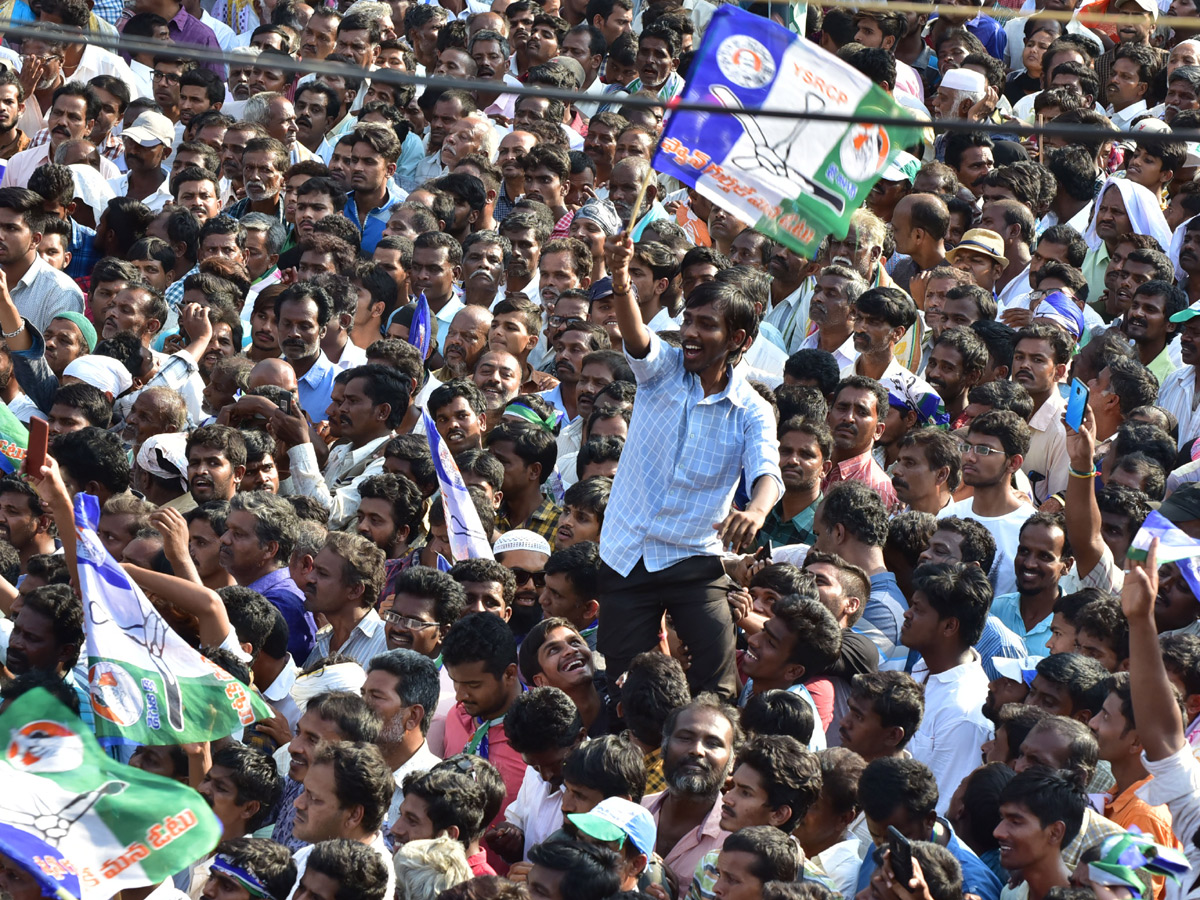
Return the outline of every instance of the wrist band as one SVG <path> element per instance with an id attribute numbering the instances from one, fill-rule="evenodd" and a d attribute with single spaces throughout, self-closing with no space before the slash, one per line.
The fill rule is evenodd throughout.
<path id="1" fill-rule="evenodd" d="M 0 336 L 6 339 L 16 337 L 25 331 L 25 324 L 24 319 L 22 319 L 17 329 L 11 332 L 6 332 L 0 331 Z"/>
<path id="2" fill-rule="evenodd" d="M 1069 468 L 1069 473 L 1070 477 L 1089 479 L 1093 479 L 1097 475 L 1097 470 L 1094 469 L 1088 472 L 1083 472 L 1076 470 L 1073 468 Z"/>

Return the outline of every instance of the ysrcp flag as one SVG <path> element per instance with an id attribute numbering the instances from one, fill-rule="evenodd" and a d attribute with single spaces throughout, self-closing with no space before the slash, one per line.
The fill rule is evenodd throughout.
<path id="1" fill-rule="evenodd" d="M 39 688 L 18 697 L 0 715 L 0 738 L 6 745 L 0 761 L 0 852 L 34 875 L 46 897 L 107 900 L 123 889 L 161 882 L 210 852 L 220 838 L 221 825 L 199 793 L 175 781 L 109 759 L 81 721 L 47 691 Z"/>
<path id="2" fill-rule="evenodd" d="M 921 139 L 919 125 L 865 75 L 783 26 L 727 4 L 714 13 L 695 59 L 682 102 L 723 105 L 728 113 L 672 111 L 652 164 L 658 172 L 675 177 L 793 250 L 811 258 L 827 234 L 845 237 L 851 213 L 863 203 L 872 185 L 901 150 Z M 814 113 L 898 117 L 914 124 L 893 126 L 814 121 L 806 116 Z M 767 117 L 754 114 L 760 108 L 795 110 L 795 117 Z"/>
<path id="3" fill-rule="evenodd" d="M 1151 542 L 1155 538 L 1160 539 L 1156 557 L 1159 564 L 1200 556 L 1200 542 L 1188 535 L 1157 511 L 1151 511 L 1135 536 L 1127 553 L 1128 558 L 1141 561 L 1146 559 Z"/>
<path id="4" fill-rule="evenodd" d="M 78 493 L 74 503 L 79 581 L 85 609 L 84 619 L 89 670 L 89 690 L 97 737 L 106 745 L 129 743 L 160 745 L 215 740 L 273 714 L 265 702 L 244 685 L 192 648 L 170 627 L 120 565 L 106 550 L 95 531 L 99 516 L 99 501 L 90 494 Z"/>
<path id="5" fill-rule="evenodd" d="M 439 482 L 440 494 L 446 521 L 449 541 L 454 560 L 459 561 L 471 558 L 494 558 L 489 541 L 468 490 L 450 450 L 437 431 L 427 412 L 423 412 L 424 425 Z"/>
<path id="6" fill-rule="evenodd" d="M 4 402 L 0 400 L 0 474 L 11 474 L 19 470 L 25 457 L 28 441 L 28 430 Z"/>

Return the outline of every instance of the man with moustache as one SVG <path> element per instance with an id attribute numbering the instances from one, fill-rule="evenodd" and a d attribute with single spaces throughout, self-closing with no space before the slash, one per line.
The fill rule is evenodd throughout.
<path id="1" fill-rule="evenodd" d="M 490 308 L 497 304 L 497 297 L 504 296 L 500 286 L 504 283 L 506 259 L 511 255 L 511 245 L 494 231 L 478 231 L 470 234 L 462 243 L 463 254 L 462 271 L 463 302 L 468 306 Z M 499 315 L 499 309 L 492 309 L 493 314 Z"/>
<path id="2" fill-rule="evenodd" d="M 248 212 L 259 212 L 276 217 L 281 223 L 285 222 L 286 214 L 283 196 L 284 174 L 290 163 L 289 153 L 282 143 L 270 136 L 250 139 L 246 144 L 241 160 L 241 169 L 246 197 L 229 208 L 228 215 L 238 220 Z"/>
<path id="3" fill-rule="evenodd" d="M 484 395 L 487 405 L 487 414 L 489 430 L 495 427 L 503 416 L 507 406 L 520 393 L 521 369 L 520 362 L 516 357 L 504 350 L 488 350 L 480 355 L 472 377 L 476 385 Z"/>
<path id="4" fill-rule="evenodd" d="M 373 743 L 378 740 L 381 727 L 380 718 L 359 695 L 346 691 L 328 691 L 311 698 L 297 725 L 296 734 L 288 746 L 290 762 L 278 808 L 280 811 L 270 838 L 294 852 L 306 846 L 306 840 L 292 836 L 296 816 L 295 801 L 304 790 L 304 779 L 316 757 L 319 746 L 327 742 L 347 741 Z"/>
<path id="5" fill-rule="evenodd" d="M 443 384 L 457 378 L 471 377 L 481 356 L 487 348 L 492 316 L 488 309 L 478 306 L 466 306 L 459 309 L 451 321 L 449 328 L 441 342 L 444 366 L 432 374 Z"/>
<path id="6" fill-rule="evenodd" d="M 961 483 L 961 457 L 957 439 L 945 431 L 933 428 L 923 428 L 912 431 L 900 439 L 897 458 L 892 468 L 891 481 L 897 497 L 908 509 L 937 515 L 953 500 L 952 494 Z"/>
<path id="7" fill-rule="evenodd" d="M 554 388 L 539 395 L 563 413 L 569 423 L 580 416 L 575 396 L 583 360 L 589 353 L 610 348 L 608 336 L 601 326 L 595 326 L 578 319 L 569 319 L 564 330 L 554 339 L 555 365 L 555 374 L 559 379 L 559 384 Z"/>
<path id="8" fill-rule="evenodd" d="M 331 530 L 324 545 L 318 552 L 303 587 L 306 611 L 322 616 L 326 623 L 317 633 L 314 647 L 304 665 L 306 667 L 335 652 L 350 657 L 361 665 L 366 664 L 386 648 L 385 628 L 375 608 L 382 584 L 385 557 L 383 551 L 364 536 Z"/>
<path id="9" fill-rule="evenodd" d="M 385 818 L 383 829 L 385 834 L 397 817 L 404 794 L 402 787 L 406 775 L 430 770 L 441 760 L 429 747 L 427 737 L 437 705 L 440 687 L 437 665 L 426 656 L 411 650 L 395 649 L 377 655 L 370 661 L 362 691 L 363 700 L 380 716 L 383 723 L 377 744 L 395 780 L 397 787 Z"/>
<path id="10" fill-rule="evenodd" d="M 987 347 L 971 328 L 956 327 L 946 329 L 934 340 L 924 374 L 926 379 L 942 398 L 953 429 L 961 426 L 969 391 L 978 384 L 982 378 L 988 362 Z"/>
<path id="11" fill-rule="evenodd" d="M 679 878 L 678 900 L 683 900 L 690 886 L 690 876 L 707 853 L 720 847 L 728 833 L 719 828 L 722 814 L 721 790 L 732 770 L 735 746 L 741 738 L 736 711 L 719 703 L 713 695 L 706 694 L 671 712 L 664 725 L 663 768 L 667 790 L 644 797 L 643 804 L 651 812 L 657 827 L 656 851 Z"/>
<path id="12" fill-rule="evenodd" d="M 835 390 L 833 401 L 827 414 L 827 423 L 832 433 L 833 448 L 831 458 L 832 466 L 823 479 L 821 487 L 824 492 L 841 481 L 861 481 L 878 494 L 891 512 L 898 508 L 899 503 L 890 480 L 871 452 L 875 442 L 882 436 L 889 403 L 887 390 L 876 380 L 860 375 L 851 375 L 841 381 Z"/>
<path id="13" fill-rule="evenodd" d="M 441 660 L 444 637 L 454 623 L 462 616 L 466 606 L 466 593 L 462 586 L 446 573 L 420 565 L 407 568 L 395 579 L 390 597 L 385 597 L 381 605 L 387 649 L 413 651 L 431 660 L 438 670 L 438 702 L 427 712 L 432 722 L 428 737 L 432 752 L 439 754 L 443 751 L 445 717 L 455 704 L 455 688 Z"/>
<path id="14" fill-rule="evenodd" d="M 544 567 L 552 552 L 549 542 L 544 537 L 526 529 L 515 529 L 502 535 L 492 547 L 496 560 L 513 572 L 516 588 L 509 625 L 515 636 L 522 639 L 542 617 L 543 612 L 539 601 L 541 589 L 546 585 Z"/>
<path id="15" fill-rule="evenodd" d="M 1171 320 L 1179 331 L 1180 353 L 1183 364 L 1164 379 L 1159 392 L 1158 405 L 1171 412 L 1177 419 L 1180 446 L 1200 435 L 1200 408 L 1195 400 L 1200 381 L 1200 301 L 1172 316 Z"/>

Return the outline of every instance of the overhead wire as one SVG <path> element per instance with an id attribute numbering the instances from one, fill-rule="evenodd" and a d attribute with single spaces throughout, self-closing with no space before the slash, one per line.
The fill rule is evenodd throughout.
<path id="1" fill-rule="evenodd" d="M 596 94 L 541 85 L 527 86 L 435 75 L 420 75 L 389 68 L 365 70 L 357 64 L 324 60 L 300 60 L 272 54 L 262 67 L 304 75 L 362 78 L 385 84 L 410 85 L 438 90 L 484 91 L 499 95 L 532 96 L 571 102 L 605 102 L 628 108 L 691 112 L 719 116 L 745 113 L 714 102 L 667 101 L 633 94 Z M 805 119 L 830 123 L 927 128 L 945 132 L 979 132 L 1005 136 L 1060 138 L 1064 140 L 1094 140 L 1098 131 L 1094 125 L 1044 123 L 1031 125 L 1014 120 L 1000 123 L 957 119 L 926 121 L 913 117 L 853 112 L 798 112 L 792 107 L 761 107 L 752 111 L 759 118 Z M 7 38 L 31 38 L 56 42 L 95 45 L 112 52 L 143 53 L 187 59 L 200 63 L 218 62 L 241 67 L 258 63 L 239 52 L 174 42 L 167 43 L 137 36 L 97 34 L 59 26 L 0 20 L 0 34 Z M 1149 143 L 1176 140 L 1200 143 L 1200 129 L 1160 133 L 1121 129 L 1104 131 L 1105 137 Z M 854 3 L 838 0 L 824 5 L 906 11 L 955 10 L 960 16 L 964 8 L 888 0 L 860 0 Z M 1106 14 L 1099 17 L 1114 21 L 1139 20 L 1134 16 Z M 1200 29 L 1200 16 L 1179 21 L 1194 22 Z M 1030 15 L 1046 15 L 1058 12 L 1044 10 Z"/>

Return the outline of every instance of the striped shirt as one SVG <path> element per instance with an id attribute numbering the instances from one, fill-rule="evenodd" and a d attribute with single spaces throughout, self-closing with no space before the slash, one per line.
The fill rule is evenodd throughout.
<path id="1" fill-rule="evenodd" d="M 751 487 L 762 477 L 770 477 L 783 494 L 773 412 L 742 376 L 729 369 L 726 389 L 706 397 L 698 376 L 684 370 L 682 349 L 669 346 L 651 332 L 649 350 L 644 359 L 628 358 L 640 388 L 604 525 L 601 554 L 607 565 L 626 576 L 642 558 L 648 571 L 657 572 L 695 555 L 721 555 L 722 549 L 713 524 L 725 518 L 743 474 Z"/>

